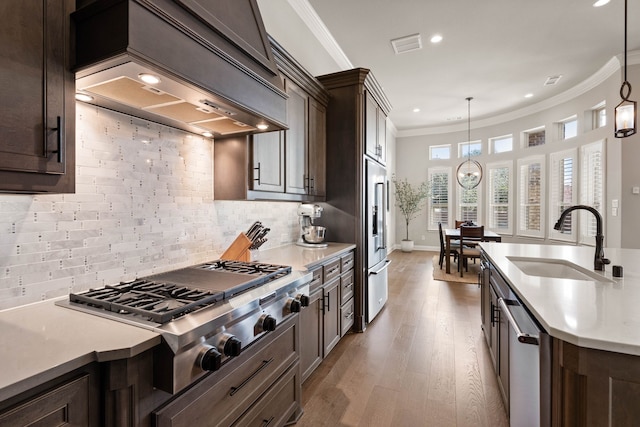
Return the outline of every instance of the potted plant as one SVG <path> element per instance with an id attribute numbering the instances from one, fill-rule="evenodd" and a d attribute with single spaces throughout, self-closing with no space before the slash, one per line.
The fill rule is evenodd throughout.
<path id="1" fill-rule="evenodd" d="M 427 181 L 415 186 L 409 183 L 407 179 L 399 179 L 393 174 L 392 181 L 395 187 L 395 192 L 396 198 L 395 202 L 405 219 L 406 229 L 406 233 L 405 237 L 401 242 L 401 248 L 403 252 L 411 252 L 415 243 L 409 239 L 409 225 L 411 221 L 423 207 L 423 203 L 429 195 L 430 187 Z"/>

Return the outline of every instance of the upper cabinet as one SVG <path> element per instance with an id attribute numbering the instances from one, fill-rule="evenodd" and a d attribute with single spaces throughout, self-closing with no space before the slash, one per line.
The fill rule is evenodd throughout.
<path id="1" fill-rule="evenodd" d="M 328 94 L 316 79 L 305 71 L 288 53 L 272 40 L 273 52 L 277 65 L 282 77 L 287 96 L 286 113 L 288 130 L 254 134 L 245 139 L 246 148 L 242 148 L 243 138 L 216 138 L 214 145 L 214 197 L 219 200 L 280 200 L 303 201 L 324 201 L 326 194 L 326 113 L 329 100 Z M 230 164 L 238 165 L 230 168 Z"/>
<path id="2" fill-rule="evenodd" d="M 74 76 L 70 69 L 69 17 L 74 8 L 74 0 L 4 0 L 0 4 L 0 55 L 3 59 L 3 65 L 0 69 L 0 92 L 2 96 L 0 108 L 3 124 L 0 128 L 0 191 L 11 192 L 38 193 L 45 192 L 66 193 L 75 191 L 75 123 Z"/>
<path id="3" fill-rule="evenodd" d="M 365 99 L 365 124 L 366 130 L 365 153 L 382 164 L 386 164 L 386 115 L 384 111 L 378 104 L 370 91 L 367 91 Z"/>

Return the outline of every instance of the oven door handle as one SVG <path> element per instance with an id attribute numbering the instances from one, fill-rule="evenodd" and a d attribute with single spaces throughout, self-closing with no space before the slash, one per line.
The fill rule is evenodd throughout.
<path id="1" fill-rule="evenodd" d="M 524 344 L 540 345 L 539 338 L 539 331 L 524 331 L 522 327 L 515 318 L 512 310 L 521 312 L 519 317 L 524 316 L 528 317 L 528 315 L 522 306 L 518 302 L 510 300 L 505 300 L 502 298 L 498 298 L 498 303 L 501 310 L 505 315 L 509 323 L 515 331 L 518 341 Z M 532 320 L 531 323 L 533 325 Z"/>

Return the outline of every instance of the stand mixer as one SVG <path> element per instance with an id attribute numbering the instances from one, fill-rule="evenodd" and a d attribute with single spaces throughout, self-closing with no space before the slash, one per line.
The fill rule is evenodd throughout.
<path id="1" fill-rule="evenodd" d="M 297 212 L 301 228 L 301 235 L 296 244 L 300 246 L 311 248 L 323 248 L 328 246 L 328 244 L 324 243 L 324 239 L 326 228 L 321 226 L 317 226 L 313 225 L 314 218 L 320 218 L 323 208 L 318 205 L 310 204 L 302 204 L 298 207 Z"/>

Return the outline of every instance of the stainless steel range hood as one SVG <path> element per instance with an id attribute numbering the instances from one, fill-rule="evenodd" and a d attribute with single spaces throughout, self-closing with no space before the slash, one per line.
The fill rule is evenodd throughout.
<path id="1" fill-rule="evenodd" d="M 196 133 L 210 132 L 214 135 L 244 134 L 265 131 L 286 129 L 286 95 L 255 0 L 96 0 L 79 9 L 72 15 L 76 37 L 76 57 L 75 64 L 77 92 L 92 97 L 87 102 Z M 160 81 L 152 84 L 141 81 L 143 75 L 155 75 Z"/>

